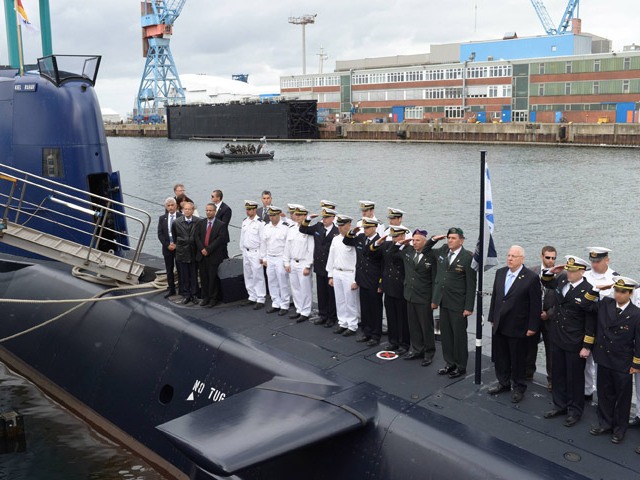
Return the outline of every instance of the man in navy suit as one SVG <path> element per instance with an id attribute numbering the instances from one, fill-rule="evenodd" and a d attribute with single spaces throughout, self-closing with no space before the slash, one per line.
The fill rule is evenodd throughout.
<path id="1" fill-rule="evenodd" d="M 164 259 L 167 276 L 168 286 L 165 298 L 176 295 L 175 279 L 174 275 L 175 263 L 175 241 L 172 236 L 171 229 L 174 220 L 183 215 L 177 209 L 177 204 L 175 198 L 170 197 L 165 200 L 165 205 L 166 213 L 159 217 L 157 233 L 158 238 L 162 245 L 162 254 Z"/>
<path id="2" fill-rule="evenodd" d="M 216 218 L 216 206 L 212 203 L 206 204 L 206 218 L 200 221 L 196 226 L 195 232 L 196 254 L 196 261 L 198 261 L 201 284 L 201 306 L 210 308 L 216 305 L 219 285 L 217 272 L 220 264 L 225 258 L 224 252 L 226 244 L 225 242 L 227 235 L 227 227 L 225 223 Z"/>
<path id="3" fill-rule="evenodd" d="M 520 402 L 527 387 L 526 381 L 527 338 L 535 335 L 539 328 L 542 305 L 540 280 L 536 274 L 524 266 L 525 253 L 522 247 L 515 245 L 509 249 L 507 256 L 507 266 L 496 271 L 488 319 L 492 324 L 492 351 L 496 374 L 499 384 L 488 390 L 493 395 L 513 390 L 511 402 L 516 403 Z"/>

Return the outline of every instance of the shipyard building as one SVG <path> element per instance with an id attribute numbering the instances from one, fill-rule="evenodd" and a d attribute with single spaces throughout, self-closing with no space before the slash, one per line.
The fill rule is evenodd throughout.
<path id="1" fill-rule="evenodd" d="M 427 122 L 531 122 L 630 123 L 639 121 L 640 95 L 640 48 L 633 45 L 613 53 L 610 40 L 580 31 L 580 21 L 574 18 L 573 32 L 567 34 L 519 38 L 516 33 L 507 34 L 500 40 L 435 45 L 425 54 L 337 61 L 335 72 L 281 77 L 280 82 L 281 94 L 285 99 L 318 100 L 318 121 Z"/>

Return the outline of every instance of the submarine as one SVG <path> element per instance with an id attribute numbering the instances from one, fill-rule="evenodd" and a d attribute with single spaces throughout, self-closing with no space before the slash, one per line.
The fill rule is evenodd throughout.
<path id="1" fill-rule="evenodd" d="M 532 479 L 639 478 L 640 465 L 631 446 L 615 446 L 589 435 L 587 429 L 570 429 L 541 417 L 552 399 L 544 386 L 531 384 L 527 401 L 517 405 L 488 395 L 486 386 L 474 385 L 471 377 L 449 378 L 435 375 L 434 371 L 380 358 L 376 350 L 312 325 L 270 316 L 242 305 L 245 296 L 240 259 L 229 259 L 221 266 L 222 302 L 213 309 L 198 309 L 166 301 L 163 259 L 142 252 L 152 222 L 149 213 L 125 204 L 118 172 L 113 172 L 95 89 L 100 56 L 50 56 L 39 59 L 37 71 L 0 76 L 0 309 L 0 359 L 102 433 L 143 458 L 169 479 Z M 583 423 L 595 422 L 595 408 L 587 407 Z M 485 375 L 491 365 L 485 356 Z"/>

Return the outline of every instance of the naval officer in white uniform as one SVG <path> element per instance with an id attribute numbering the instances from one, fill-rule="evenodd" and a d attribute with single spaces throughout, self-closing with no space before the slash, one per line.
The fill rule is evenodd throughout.
<path id="1" fill-rule="evenodd" d="M 262 264 L 267 266 L 267 275 L 270 293 L 272 301 L 272 306 L 265 311 L 268 313 L 273 313 L 279 310 L 278 315 L 283 316 L 287 314 L 290 302 L 290 293 L 288 275 L 284 267 L 283 256 L 285 243 L 290 227 L 286 225 L 281 217 L 282 209 L 271 205 L 268 210 L 268 214 L 270 222 L 266 224 L 263 230 L 260 248 L 260 255 Z"/>
<path id="2" fill-rule="evenodd" d="M 288 317 L 300 323 L 308 320 L 311 312 L 312 300 L 312 289 L 313 285 L 311 273 L 313 264 L 314 242 L 313 237 L 300 232 L 299 227 L 309 213 L 305 207 L 299 205 L 294 208 L 293 217 L 296 224 L 290 228 L 286 239 L 283 257 L 284 267 L 289 274 L 291 290 L 291 295 L 296 311 Z"/>
<path id="3" fill-rule="evenodd" d="M 261 264 L 260 249 L 262 234 L 265 224 L 257 214 L 257 202 L 246 200 L 245 205 L 247 216 L 242 222 L 239 246 L 242 254 L 243 264 L 243 271 L 245 287 L 249 295 L 248 302 L 254 304 L 254 311 L 264 307 L 266 294 L 266 287 L 263 268 Z"/>

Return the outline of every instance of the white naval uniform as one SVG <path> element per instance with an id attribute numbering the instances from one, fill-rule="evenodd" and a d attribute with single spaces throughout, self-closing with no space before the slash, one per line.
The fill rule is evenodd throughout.
<path id="1" fill-rule="evenodd" d="M 640 373 L 633 374 L 634 378 L 636 398 L 636 416 L 640 416 L 640 411 L 639 413 L 640 405 Z M 640 289 L 636 288 L 633 293 L 631 298 L 631 302 L 638 307 L 640 307 Z"/>
<path id="2" fill-rule="evenodd" d="M 299 225 L 296 224 L 289 229 L 284 249 L 283 260 L 285 268 L 290 266 L 291 270 L 289 276 L 291 291 L 291 295 L 297 313 L 303 316 L 309 317 L 312 305 L 312 294 L 313 282 L 311 273 L 311 269 L 313 264 L 314 242 L 313 236 L 301 233 L 299 230 Z M 304 268 L 309 268 L 309 273 L 304 275 Z"/>
<path id="3" fill-rule="evenodd" d="M 338 235 L 333 238 L 329 252 L 326 269 L 328 273 L 328 277 L 333 279 L 333 286 L 335 294 L 338 325 L 341 327 L 356 331 L 358 327 L 359 309 L 359 290 L 352 290 L 351 287 L 355 280 L 356 254 L 355 247 L 345 245 L 343 242 L 344 236 Z"/>
<path id="4" fill-rule="evenodd" d="M 290 303 L 289 274 L 285 271 L 284 266 L 283 258 L 285 243 L 290 227 L 281 220 L 275 226 L 271 223 L 266 224 L 263 229 L 260 250 L 260 257 L 267 262 L 267 276 L 269 284 L 269 289 L 273 308 L 282 309 L 288 309 Z"/>
<path id="5" fill-rule="evenodd" d="M 242 253 L 243 265 L 243 271 L 245 287 L 249 295 L 249 300 L 264 304 L 266 295 L 266 288 L 263 268 L 260 262 L 260 248 L 263 230 L 266 224 L 256 215 L 253 220 L 248 217 L 243 220 L 240 235 L 239 246 Z"/>
<path id="6" fill-rule="evenodd" d="M 585 386 L 584 395 L 592 395 L 596 391 L 597 375 L 597 369 L 593 357 L 593 353 L 587 357 L 585 368 Z M 592 268 L 584 273 L 583 278 L 589 282 L 594 287 L 601 285 L 607 285 L 613 283 L 614 270 L 609 267 L 604 274 L 595 273 Z M 613 298 L 613 287 L 606 290 L 600 290 L 599 293 L 600 299 L 607 297 Z"/>

